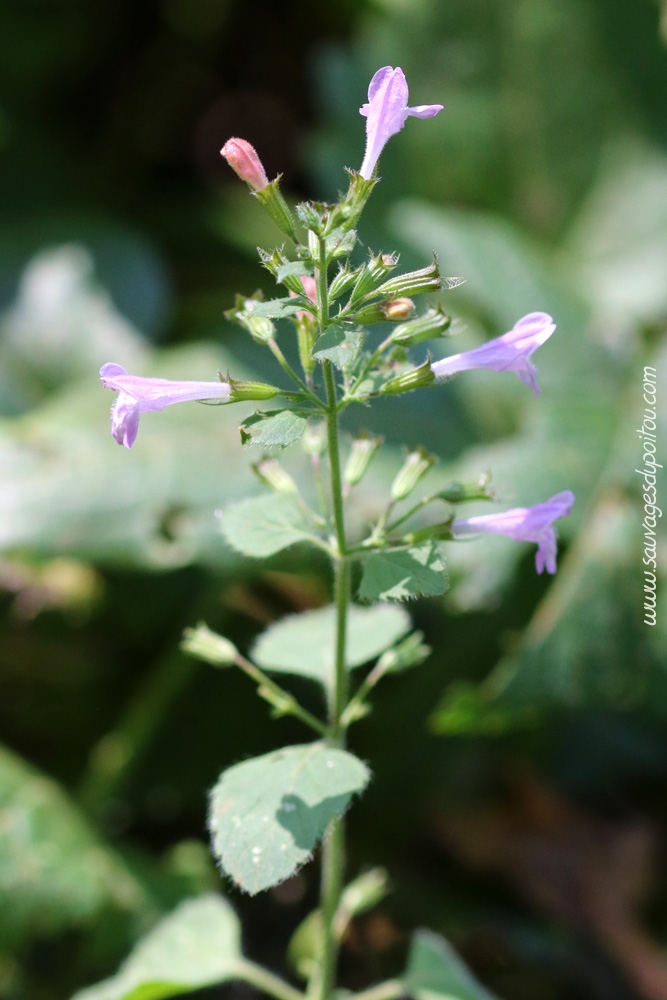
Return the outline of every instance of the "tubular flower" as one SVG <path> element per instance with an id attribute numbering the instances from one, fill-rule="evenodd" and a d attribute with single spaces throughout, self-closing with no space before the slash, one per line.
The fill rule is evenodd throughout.
<path id="1" fill-rule="evenodd" d="M 470 534 L 485 533 L 502 534 L 519 541 L 533 542 L 537 544 L 536 561 L 537 572 L 541 574 L 545 568 L 550 575 L 556 573 L 556 561 L 557 545 L 553 521 L 568 514 L 575 500 L 574 493 L 566 490 L 554 496 L 547 501 L 527 508 L 515 508 L 501 513 L 485 515 L 453 521 L 452 528 L 454 537 Z"/>
<path id="2" fill-rule="evenodd" d="M 239 177 L 247 183 L 255 191 L 260 191 L 267 187 L 269 183 L 264 168 L 254 147 L 244 139 L 235 137 L 228 140 L 220 151 L 221 154 Z"/>
<path id="3" fill-rule="evenodd" d="M 140 413 L 161 410 L 169 405 L 186 401 L 220 399 L 228 400 L 232 392 L 229 382 L 185 381 L 174 381 L 166 379 L 128 375 L 123 367 L 114 363 L 107 363 L 99 371 L 104 387 L 120 392 L 112 407 L 112 435 L 117 442 L 127 448 L 131 448 L 137 436 Z"/>
<path id="4" fill-rule="evenodd" d="M 550 315 L 540 312 L 534 312 L 522 317 L 510 331 L 473 350 L 454 355 L 436 362 L 431 367 L 437 379 L 450 376 L 464 370 L 488 368 L 498 371 L 515 371 L 521 380 L 533 390 L 536 396 L 540 393 L 536 380 L 536 369 L 530 360 L 530 355 L 548 339 L 556 328 Z"/>
<path id="5" fill-rule="evenodd" d="M 359 173 L 366 181 L 371 178 L 382 150 L 388 139 L 402 129 L 408 116 L 427 118 L 435 116 L 444 107 L 438 104 L 408 107 L 408 85 L 402 69 L 385 66 L 375 73 L 369 85 L 368 102 L 360 108 L 360 113 L 367 118 L 366 130 L 367 138 L 364 159 Z"/>

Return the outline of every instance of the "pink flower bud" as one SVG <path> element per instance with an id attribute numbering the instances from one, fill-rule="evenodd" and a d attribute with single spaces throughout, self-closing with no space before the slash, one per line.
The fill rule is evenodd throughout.
<path id="1" fill-rule="evenodd" d="M 238 138 L 230 138 L 225 144 L 220 152 L 237 175 L 255 191 L 260 191 L 267 187 L 269 182 L 262 164 L 254 147 L 244 139 Z"/>

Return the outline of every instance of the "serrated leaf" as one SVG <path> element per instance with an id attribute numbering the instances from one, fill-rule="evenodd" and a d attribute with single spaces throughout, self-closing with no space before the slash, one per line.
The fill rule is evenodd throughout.
<path id="1" fill-rule="evenodd" d="M 258 445 L 266 448 L 275 447 L 285 447 L 299 440 L 303 435 L 306 425 L 306 418 L 291 410 L 286 409 L 281 411 L 258 412 L 247 418 L 240 427 L 241 440 L 244 445 Z"/>
<path id="2" fill-rule="evenodd" d="M 278 267 L 276 271 L 276 280 L 282 283 L 285 277 L 294 276 L 307 276 L 312 275 L 312 268 L 307 265 L 302 261 L 291 261 Z"/>
<path id="3" fill-rule="evenodd" d="M 252 650 L 252 658 L 259 665 L 271 671 L 289 673 L 312 678 L 326 685 L 330 682 L 333 670 L 336 629 L 336 608 L 331 605 L 316 610 L 285 617 L 270 627 L 259 637 Z M 348 611 L 346 662 L 349 669 L 356 667 L 377 657 L 411 628 L 409 615 L 399 607 L 379 604 L 368 608 L 351 606 Z"/>
<path id="4" fill-rule="evenodd" d="M 428 542 L 418 546 L 385 550 L 364 556 L 362 560 L 363 573 L 358 597 L 362 601 L 389 600 L 404 600 L 421 596 L 431 596 L 443 594 L 447 587 L 444 558 L 437 544 Z"/>
<path id="5" fill-rule="evenodd" d="M 159 923 L 138 944 L 115 976 L 76 993 L 72 1000 L 160 1000 L 237 977 L 240 955 L 240 923 L 231 907 L 222 897 L 211 894 L 184 902 L 170 915 Z"/>
<path id="6" fill-rule="evenodd" d="M 353 363 L 360 350 L 363 338 L 363 331 L 355 328 L 346 329 L 342 324 L 333 324 L 317 340 L 313 349 L 313 356 L 320 360 L 329 360 L 339 369 L 345 368 Z"/>
<path id="7" fill-rule="evenodd" d="M 259 558 L 272 555 L 298 542 L 306 541 L 313 537 L 305 514 L 297 499 L 292 495 L 270 494 L 244 500 L 230 505 L 221 512 L 220 525 L 224 537 L 233 548 L 246 555 Z"/>
<path id="8" fill-rule="evenodd" d="M 292 746 L 238 764 L 223 772 L 212 793 L 209 818 L 213 849 L 223 868 L 242 889 L 254 894 L 281 882 L 308 860 L 331 819 L 344 812 L 353 794 L 362 791 L 371 776 L 365 764 L 348 752 L 317 743 Z"/>
<path id="9" fill-rule="evenodd" d="M 304 308 L 304 302 L 298 297 L 289 297 L 277 298 L 265 301 L 246 300 L 246 311 L 257 316 L 273 319 L 283 318 L 295 314 L 299 311 Z"/>
<path id="10" fill-rule="evenodd" d="M 414 1000 L 495 1000 L 494 996 L 477 981 L 446 939 L 428 930 L 419 930 L 413 936 L 407 968 L 403 978 L 406 991 Z"/>

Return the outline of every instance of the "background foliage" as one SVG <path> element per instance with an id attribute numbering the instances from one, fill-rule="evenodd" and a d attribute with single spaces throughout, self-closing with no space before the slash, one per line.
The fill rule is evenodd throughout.
<path id="1" fill-rule="evenodd" d="M 386 863 L 397 887 L 380 909 L 356 921 L 345 942 L 342 974 L 356 988 L 402 963 L 409 929 L 426 924 L 450 936 L 488 987 L 507 999 L 666 997 L 664 851 L 667 725 L 664 587 L 655 629 L 642 625 L 640 495 L 636 473 L 643 365 L 657 366 L 664 443 L 667 292 L 667 63 L 658 4 L 645 0 L 395 0 L 242 4 L 228 0 L 6 0 L 0 10 L 0 632 L 0 999 L 58 1000 L 115 969 L 133 941 L 184 898 L 221 887 L 203 839 L 206 796 L 222 767 L 273 748 L 274 733 L 244 677 L 213 671 L 177 652 L 182 629 L 202 618 L 245 649 L 269 622 L 326 601 L 329 583 L 322 563 L 294 548 L 260 569 L 223 545 L 214 511 L 256 489 L 237 435 L 238 410 L 189 406 L 146 417 L 131 456 L 108 437 L 109 394 L 101 391 L 96 371 L 105 360 L 169 378 L 211 378 L 215 369 L 272 380 L 273 367 L 223 316 L 237 291 L 271 290 L 271 278 L 256 267 L 256 243 L 276 241 L 261 212 L 217 154 L 234 133 L 255 143 L 271 177 L 280 170 L 293 197 L 333 197 L 363 154 L 363 122 L 357 112 L 376 67 L 402 65 L 415 103 L 443 101 L 446 111 L 419 129 L 407 128 L 388 145 L 361 236 L 374 251 L 399 249 L 404 263 L 424 264 L 436 249 L 444 272 L 467 278 L 444 302 L 461 327 L 458 351 L 504 331 L 523 313 L 542 308 L 555 316 L 559 331 L 538 355 L 542 396 L 536 403 L 515 377 L 476 372 L 439 391 L 383 401 L 363 422 L 394 445 L 361 488 L 360 523 L 401 463 L 400 445 L 425 445 L 442 459 L 430 476 L 433 485 L 491 469 L 498 494 L 511 507 L 572 487 L 578 502 L 561 532 L 567 551 L 554 582 L 535 577 L 532 552 L 503 538 L 450 547 L 450 592 L 410 606 L 435 653 L 421 669 L 387 683 L 374 714 L 357 726 L 355 753 L 372 764 L 375 779 L 351 816 L 350 870 Z M 235 895 L 248 954 L 271 964 L 315 898 L 315 869 L 252 901 Z M 271 724 L 284 742 L 300 742 L 299 725 L 285 720 Z M 297 476 L 303 456 L 285 457 Z"/>

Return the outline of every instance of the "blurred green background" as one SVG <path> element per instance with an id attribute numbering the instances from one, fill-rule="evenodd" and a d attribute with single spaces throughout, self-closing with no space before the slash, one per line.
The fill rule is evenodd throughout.
<path id="1" fill-rule="evenodd" d="M 533 548 L 495 537 L 450 548 L 450 592 L 410 607 L 434 652 L 424 667 L 386 683 L 372 716 L 358 724 L 353 747 L 375 770 L 374 784 L 350 813 L 350 873 L 378 861 L 388 866 L 396 889 L 379 910 L 356 923 L 341 956 L 343 984 L 357 988 L 400 969 L 410 929 L 426 925 L 449 936 L 488 987 L 507 1000 L 667 998 L 665 839 L 667 824 L 667 607 L 662 587 L 655 628 L 643 624 L 639 424 L 643 366 L 657 367 L 661 442 L 667 441 L 667 115 L 667 10 L 652 0 L 289 0 L 279 4 L 231 0 L 1 0 L 0 25 L 0 1000 L 58 1000 L 114 970 L 137 936 L 182 898 L 221 884 L 205 847 L 206 796 L 222 767 L 305 736 L 296 723 L 271 721 L 245 678 L 216 672 L 178 653 L 181 630 L 202 618 L 244 648 L 276 617 L 328 601 L 327 567 L 299 549 L 264 566 L 234 557 L 216 533 L 215 510 L 232 498 L 259 491 L 238 440 L 239 410 L 185 406 L 146 416 L 131 454 L 112 442 L 98 367 L 111 359 L 138 373 L 213 379 L 216 369 L 276 379 L 271 360 L 222 317 L 237 292 L 272 291 L 272 278 L 256 264 L 256 245 L 274 246 L 277 233 L 217 153 L 228 136 L 239 135 L 255 143 L 270 176 L 282 171 L 288 198 L 333 198 L 363 157 L 364 123 L 358 112 L 374 70 L 387 63 L 405 69 L 413 104 L 442 102 L 446 110 L 428 123 L 411 120 L 383 153 L 378 184 L 359 233 L 373 251 L 400 250 L 403 264 L 424 265 L 437 250 L 444 274 L 463 275 L 467 284 L 441 297 L 460 330 L 456 351 L 501 333 L 532 309 L 552 312 L 559 330 L 537 356 L 542 394 L 537 402 L 515 376 L 476 371 L 439 390 L 390 400 L 349 420 L 383 433 L 389 445 L 359 492 L 358 523 L 368 517 L 401 461 L 400 445 L 424 444 L 441 458 L 428 487 L 487 471 L 504 506 L 534 503 L 566 488 L 578 496 L 573 515 L 562 523 L 558 576 L 536 577 Z M 284 886 L 253 900 L 230 893 L 245 922 L 247 953 L 280 969 L 284 944 L 317 895 L 315 864 Z M 663 531 L 659 573 L 667 567 Z"/>

